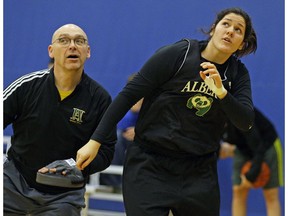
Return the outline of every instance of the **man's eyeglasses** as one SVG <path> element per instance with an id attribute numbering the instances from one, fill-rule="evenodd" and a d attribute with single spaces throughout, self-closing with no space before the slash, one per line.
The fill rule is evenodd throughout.
<path id="1" fill-rule="evenodd" d="M 56 42 L 62 46 L 65 47 L 70 45 L 72 40 L 73 40 L 75 45 L 80 47 L 85 45 L 87 44 L 87 40 L 83 38 L 79 38 L 71 39 L 68 37 L 63 37 L 56 39 L 52 44 Z"/>

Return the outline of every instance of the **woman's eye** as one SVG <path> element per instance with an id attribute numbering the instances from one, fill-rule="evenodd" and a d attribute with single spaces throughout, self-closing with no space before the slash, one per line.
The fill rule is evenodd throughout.
<path id="1" fill-rule="evenodd" d="M 229 25 L 226 21 L 225 23 L 224 21 L 223 26 L 228 27 Z"/>
<path id="2" fill-rule="evenodd" d="M 236 28 L 235 31 L 238 33 L 242 33 L 242 30 L 240 28 Z"/>

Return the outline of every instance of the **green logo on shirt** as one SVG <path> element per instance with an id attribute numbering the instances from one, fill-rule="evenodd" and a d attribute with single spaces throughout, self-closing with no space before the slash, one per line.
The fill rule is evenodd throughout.
<path id="1" fill-rule="evenodd" d="M 203 116 L 210 110 L 213 100 L 212 98 L 207 98 L 207 97 L 202 95 L 199 93 L 195 95 L 194 96 L 189 98 L 186 105 L 189 109 L 193 109 L 193 108 L 197 109 L 196 115 L 199 116 Z"/>
<path id="2" fill-rule="evenodd" d="M 77 108 L 73 108 L 73 113 L 71 118 L 70 116 L 70 122 L 81 124 L 83 122 L 82 117 L 83 119 L 83 114 L 86 112 Z"/>

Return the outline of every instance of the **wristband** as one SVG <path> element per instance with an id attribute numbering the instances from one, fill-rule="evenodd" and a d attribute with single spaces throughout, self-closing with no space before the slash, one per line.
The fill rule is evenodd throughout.
<path id="1" fill-rule="evenodd" d="M 224 94 L 226 91 L 226 90 L 223 85 L 222 83 L 222 86 L 219 88 L 217 88 L 215 84 L 213 79 L 208 76 L 207 75 L 204 81 L 205 83 L 209 88 L 209 89 L 213 91 L 216 95 L 217 96 Z"/>

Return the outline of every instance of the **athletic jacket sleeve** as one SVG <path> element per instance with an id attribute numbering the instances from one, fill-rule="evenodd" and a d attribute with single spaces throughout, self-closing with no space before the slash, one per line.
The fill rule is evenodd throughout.
<path id="1" fill-rule="evenodd" d="M 234 80 L 231 93 L 230 90 L 224 99 L 220 100 L 221 106 L 223 110 L 226 114 L 230 121 L 239 129 L 244 131 L 248 131 L 252 127 L 254 119 L 254 112 L 252 99 L 251 86 L 250 77 L 248 71 L 245 66 L 240 62 L 238 68 L 238 73 Z"/>
<path id="2" fill-rule="evenodd" d="M 127 84 L 114 100 L 108 109 L 104 116 L 99 125 L 90 139 L 96 140 L 101 143 L 104 142 L 108 132 L 119 122 L 134 104 L 142 98 L 149 95 L 150 93 L 172 77 L 179 66 L 180 66 L 185 54 L 185 50 L 187 49 L 187 42 L 183 41 L 179 41 L 176 45 L 172 45 L 164 47 L 158 50 L 144 65 L 138 74 L 134 78 L 134 79 Z"/>
<path id="3" fill-rule="evenodd" d="M 277 133 L 276 133 L 274 128 L 270 121 L 264 116 L 259 111 L 256 107 L 255 110 L 255 119 L 253 127 L 248 131 L 245 132 L 238 129 L 229 122 L 226 131 L 226 136 L 224 140 L 231 143 L 236 144 L 237 148 L 241 151 L 241 153 L 249 157 L 252 163 L 251 169 L 246 173 L 246 177 L 250 182 L 254 182 L 258 176 L 261 170 L 261 165 L 263 161 L 265 152 L 269 149 L 274 142 L 277 137 Z"/>
<path id="4" fill-rule="evenodd" d="M 264 157 L 264 154 L 266 150 L 263 140 L 260 135 L 258 129 L 256 125 L 255 125 L 247 132 L 245 132 L 243 133 L 246 140 L 247 146 L 249 146 L 253 151 L 254 152 L 252 160 L 252 165 L 250 169 L 246 174 L 246 177 L 249 181 L 254 182 L 259 174 L 261 170 L 261 165 L 263 161 Z"/>
<path id="5" fill-rule="evenodd" d="M 256 108 L 255 109 L 255 123 L 251 130 L 249 132 L 245 133 L 245 137 L 247 141 L 247 144 L 253 151 L 254 152 L 252 160 L 252 165 L 250 170 L 246 175 L 246 177 L 249 181 L 254 182 L 259 174 L 261 170 L 261 166 L 263 161 L 265 152 L 272 146 L 274 142 L 277 137 L 277 133 L 272 123 Z"/>
<path id="6" fill-rule="evenodd" d="M 21 102 L 21 98 L 22 100 L 25 96 L 24 89 L 21 87 L 18 88 L 17 91 L 12 91 L 12 87 L 14 84 L 13 82 L 11 85 L 4 89 L 3 94 L 3 117 L 4 115 L 3 123 L 3 127 L 4 129 L 9 125 L 20 115 L 19 110 L 19 105 Z M 20 93 L 24 93 L 23 95 L 19 95 Z"/>
<path id="7" fill-rule="evenodd" d="M 110 166 L 115 150 L 115 145 L 117 140 L 116 127 L 116 126 L 111 128 L 111 130 L 107 132 L 106 138 L 103 142 L 96 157 L 95 158 L 84 171 L 83 175 L 87 174 L 90 175 L 103 170 Z M 99 106 L 97 112 L 99 116 L 98 117 L 99 121 L 103 116 L 105 112 L 111 103 L 112 100 L 109 94 L 105 90 L 101 88 L 99 91 L 99 88 L 97 94 L 95 94 L 97 98 L 100 98 Z"/>
<path id="8" fill-rule="evenodd" d="M 4 117 L 3 122 L 3 126 L 4 130 L 9 124 L 11 124 L 14 118 L 14 115 L 12 115 L 11 109 L 15 109 L 16 105 L 16 104 L 13 105 L 12 97 L 10 97 L 9 100 L 4 100 L 4 106 L 5 108 L 3 110 L 3 115 Z M 7 112 L 8 108 L 9 106 L 10 113 Z"/>

